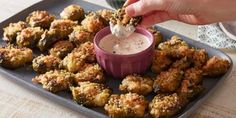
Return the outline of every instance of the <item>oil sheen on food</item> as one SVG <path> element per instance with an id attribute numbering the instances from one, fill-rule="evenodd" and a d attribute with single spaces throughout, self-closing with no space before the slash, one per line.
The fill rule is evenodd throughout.
<path id="1" fill-rule="evenodd" d="M 142 51 L 148 48 L 151 44 L 147 37 L 139 33 L 134 33 L 129 36 L 125 38 L 121 39 L 116 37 L 115 35 L 111 34 L 108 35 L 102 38 L 99 44 L 99 45 L 103 50 L 114 54 L 125 55 L 134 54 Z"/>

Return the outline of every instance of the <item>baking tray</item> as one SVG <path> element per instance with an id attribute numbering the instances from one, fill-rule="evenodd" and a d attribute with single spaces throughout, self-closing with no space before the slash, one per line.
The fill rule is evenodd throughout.
<path id="1" fill-rule="evenodd" d="M 87 108 L 73 102 L 69 93 L 63 93 L 63 92 L 56 94 L 51 93 L 43 89 L 42 89 L 41 85 L 33 84 L 31 80 L 37 74 L 28 68 L 22 68 L 14 70 L 10 70 L 0 67 L 0 75 L 5 76 L 14 82 L 23 86 L 39 95 L 44 96 L 53 101 L 60 104 L 65 106 L 71 109 L 79 112 L 89 117 L 93 117 L 100 118 L 108 117 L 102 109 L 98 108 Z M 167 39 L 176 34 L 183 38 L 188 43 L 193 47 L 206 49 L 206 50 L 210 56 L 215 55 L 228 60 L 231 64 L 231 65 L 228 71 L 224 76 L 216 78 L 203 78 L 203 85 L 206 89 L 198 98 L 188 104 L 185 109 L 174 117 L 182 118 L 187 117 L 198 108 L 203 101 L 207 99 L 214 90 L 219 87 L 222 82 L 226 79 L 228 79 L 232 70 L 233 63 L 230 57 L 223 52 L 219 50 L 210 47 L 204 44 L 200 43 L 182 35 L 160 27 L 156 26 L 161 32 L 164 36 L 164 39 Z M 38 10 L 46 10 L 53 14 L 58 15 L 63 9 L 65 7 L 71 4 L 78 4 L 83 7 L 86 11 L 90 11 L 97 10 L 105 8 L 85 1 L 79 0 L 46 0 L 35 4 L 30 7 L 11 17 L 0 24 L 0 34 L 4 34 L 2 28 L 6 26 L 12 22 L 16 22 L 20 20 L 25 20 L 26 16 L 33 11 Z M 107 84 L 117 89 L 113 89 L 114 93 L 118 93 L 118 86 L 121 81 L 122 80 L 108 78 Z M 153 95 L 149 96 L 148 99 L 155 95 L 153 92 Z M 3 43 L 1 39 L 0 43 Z M 148 117 L 150 116 L 145 116 Z"/>

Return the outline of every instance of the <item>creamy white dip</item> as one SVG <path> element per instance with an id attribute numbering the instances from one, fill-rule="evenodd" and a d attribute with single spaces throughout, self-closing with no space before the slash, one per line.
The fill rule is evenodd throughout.
<path id="1" fill-rule="evenodd" d="M 147 37 L 139 33 L 133 33 L 127 37 L 123 39 L 121 39 L 112 34 L 110 34 L 104 37 L 100 40 L 99 45 L 103 50 L 114 54 L 126 55 L 130 54 L 134 54 L 142 51 L 148 48 L 151 44 Z"/>
<path id="2" fill-rule="evenodd" d="M 133 33 L 134 33 L 135 29 L 135 27 L 131 25 L 128 25 L 124 26 L 120 24 L 117 24 L 115 25 L 110 22 L 110 29 L 112 34 L 119 38 L 123 38 L 127 37 Z"/>

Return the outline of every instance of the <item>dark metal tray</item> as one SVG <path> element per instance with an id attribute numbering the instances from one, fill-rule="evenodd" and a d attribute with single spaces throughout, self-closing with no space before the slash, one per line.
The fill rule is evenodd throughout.
<path id="1" fill-rule="evenodd" d="M 28 88 L 28 89 L 38 93 L 38 95 L 44 96 L 53 101 L 70 108 L 83 114 L 89 117 L 93 117 L 100 118 L 109 117 L 105 113 L 101 108 L 87 108 L 79 105 L 72 101 L 70 93 L 63 93 L 63 92 L 56 94 L 51 93 L 43 89 L 42 89 L 41 85 L 33 84 L 31 79 L 37 74 L 31 70 L 26 68 L 22 68 L 15 70 L 10 70 L 0 67 L 0 75 L 4 75 L 14 82 Z M 179 117 L 183 118 L 188 116 L 197 109 L 204 100 L 208 98 L 213 91 L 218 87 L 219 87 L 223 80 L 227 79 L 232 71 L 232 67 L 233 63 L 230 57 L 223 52 L 219 50 L 210 47 L 204 44 L 195 41 L 189 38 L 168 30 L 160 27 L 158 28 L 164 36 L 164 39 L 170 38 L 172 35 L 176 34 L 180 36 L 192 46 L 198 48 L 203 48 L 207 51 L 210 56 L 215 55 L 228 60 L 231 64 L 230 68 L 227 73 L 223 76 L 218 78 L 204 78 L 203 85 L 206 89 L 204 93 L 203 93 L 196 99 L 188 104 L 186 108 L 181 112 L 174 117 Z M 80 0 L 45 0 L 33 5 L 30 7 L 11 17 L 5 21 L 0 24 L 0 34 L 4 33 L 3 32 L 2 28 L 6 26 L 12 22 L 16 22 L 20 20 L 25 20 L 28 14 L 36 10 L 46 10 L 53 14 L 58 15 L 63 9 L 65 7 L 71 4 L 78 4 L 83 7 L 87 11 L 91 11 L 105 8 L 94 4 L 93 4 Z M 116 93 L 118 92 L 118 86 L 121 80 L 113 79 L 107 79 L 110 80 L 106 83 L 112 88 L 117 88 L 112 90 Z M 155 94 L 148 96 L 149 101 Z M 1 39 L 0 43 L 3 43 Z"/>

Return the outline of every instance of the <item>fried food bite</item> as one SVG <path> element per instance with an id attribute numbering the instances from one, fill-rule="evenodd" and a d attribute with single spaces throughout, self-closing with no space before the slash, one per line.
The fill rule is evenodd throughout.
<path id="1" fill-rule="evenodd" d="M 44 73 L 51 70 L 58 69 L 59 69 L 59 65 L 61 61 L 59 58 L 51 55 L 41 55 L 39 56 L 34 59 L 33 58 L 32 64 L 33 70 L 37 72 L 38 73 Z"/>
<path id="2" fill-rule="evenodd" d="M 88 30 L 88 31 L 92 33 L 96 33 L 100 30 L 105 27 L 104 19 L 99 15 L 98 14 L 94 12 L 90 12 L 81 23 L 84 28 Z"/>
<path id="3" fill-rule="evenodd" d="M 106 26 L 108 26 L 111 18 L 113 14 L 113 11 L 111 10 L 105 9 L 101 9 L 103 10 L 99 10 L 95 13 L 98 13 L 104 20 L 105 18 L 105 22 Z"/>
<path id="4" fill-rule="evenodd" d="M 197 68 L 202 68 L 202 67 L 206 62 L 208 60 L 208 56 L 206 51 L 204 50 L 206 49 L 198 49 L 200 50 L 196 50 L 193 55 L 193 59 L 194 67 Z"/>
<path id="5" fill-rule="evenodd" d="M 64 9 L 60 14 L 61 18 L 63 19 L 67 19 L 75 21 L 79 21 L 80 22 L 84 19 L 85 15 L 84 9 L 80 6 L 78 5 L 73 5 L 75 4 L 71 5 L 70 5 L 65 8 Z"/>
<path id="6" fill-rule="evenodd" d="M 51 21 L 52 23 L 55 18 L 56 17 L 50 14 L 46 11 L 35 11 L 30 14 L 29 15 L 26 19 L 26 22 L 30 24 L 31 27 L 40 27 L 44 29 L 48 29 L 50 27 Z"/>
<path id="7" fill-rule="evenodd" d="M 174 68 L 170 68 L 168 71 L 164 71 L 159 74 L 154 82 L 153 86 L 154 92 L 163 92 L 170 93 L 176 91 L 179 87 L 183 78 L 183 76 L 184 72 L 178 69 Z"/>
<path id="8" fill-rule="evenodd" d="M 102 84 L 86 82 L 81 82 L 78 87 L 71 87 L 72 94 L 73 96 L 73 100 L 82 105 L 89 107 L 100 107 L 104 106 L 107 102 L 110 96 L 112 91 L 106 87 Z"/>
<path id="9" fill-rule="evenodd" d="M 179 36 L 175 35 L 171 37 L 171 39 L 159 44 L 158 48 L 161 50 L 165 51 L 169 51 L 177 49 L 181 46 L 185 46 L 189 47 L 187 43 L 180 38 Z"/>
<path id="10" fill-rule="evenodd" d="M 75 29 L 74 30 L 69 36 L 69 40 L 72 42 L 78 47 L 83 43 L 88 42 L 88 41 L 92 42 L 94 37 L 94 34 L 87 31 L 86 29 L 81 26 L 77 26 L 73 28 Z"/>
<path id="11" fill-rule="evenodd" d="M 188 79 L 184 79 L 182 82 L 180 87 L 177 91 L 178 95 L 179 95 L 188 99 L 188 100 L 192 100 L 198 96 L 198 95 L 204 91 L 204 87 L 203 89 L 202 85 L 198 84 L 200 85 L 196 85 L 193 83 Z"/>
<path id="12" fill-rule="evenodd" d="M 162 71 L 166 70 L 171 64 L 172 62 L 170 58 L 168 57 L 168 53 L 167 53 L 164 51 L 155 50 L 152 63 L 151 70 L 153 72 L 158 74 Z"/>
<path id="13" fill-rule="evenodd" d="M 139 75 L 129 75 L 125 77 L 119 87 L 119 90 L 126 92 L 130 92 L 135 93 L 142 95 L 148 95 L 151 91 L 152 93 L 153 87 L 152 89 L 153 84 L 153 80 L 151 78 L 147 77 L 142 77 Z"/>
<path id="14" fill-rule="evenodd" d="M 55 43 L 49 51 L 49 54 L 59 58 L 62 59 L 66 56 L 74 49 L 74 45 L 69 41 L 63 40 L 65 41 L 59 41 Z"/>
<path id="15" fill-rule="evenodd" d="M 118 24 L 123 26 L 127 26 L 128 25 L 136 27 L 140 22 L 141 22 L 142 18 L 141 16 L 133 17 L 128 16 L 125 11 L 125 7 L 121 7 L 123 8 L 118 9 L 113 15 L 110 20 L 110 22 L 114 25 Z"/>
<path id="16" fill-rule="evenodd" d="M 61 67 L 66 69 L 71 72 L 76 73 L 77 73 L 77 72 L 82 70 L 85 63 L 92 63 L 96 62 L 96 60 L 94 48 L 93 43 L 89 42 L 87 42 L 85 43 L 80 45 L 80 47 L 76 48 L 74 48 L 72 52 L 67 55 L 63 60 L 60 66 Z"/>
<path id="17" fill-rule="evenodd" d="M 51 23 L 50 30 L 55 30 L 55 31 L 59 38 L 63 39 L 65 38 L 67 39 L 69 34 L 72 33 L 73 29 L 73 27 L 77 25 L 77 22 L 71 20 L 65 19 L 58 19 L 60 20 L 55 20 Z"/>
<path id="18" fill-rule="evenodd" d="M 175 59 L 180 59 L 186 57 L 189 61 L 193 60 L 193 56 L 195 53 L 195 49 L 191 48 L 190 48 L 187 46 L 181 46 L 176 49 L 170 50 L 166 52 L 170 55 L 169 56 Z"/>
<path id="19" fill-rule="evenodd" d="M 90 42 L 86 42 L 82 44 L 78 47 L 80 48 L 76 48 L 71 52 L 77 53 L 75 52 L 80 52 L 84 55 L 85 59 L 86 62 L 89 63 L 95 63 L 96 61 L 96 56 L 94 48 L 94 44 Z"/>
<path id="20" fill-rule="evenodd" d="M 84 70 L 81 71 L 76 74 L 75 78 L 75 82 L 77 83 L 87 81 L 92 82 L 101 83 L 105 81 L 105 79 L 102 68 L 97 64 L 94 65 L 90 64 L 92 65 L 87 65 Z"/>
<path id="21" fill-rule="evenodd" d="M 32 81 L 35 83 L 39 83 L 43 85 L 43 88 L 49 91 L 54 93 L 66 90 L 69 90 L 69 87 L 73 84 L 74 74 L 66 71 L 67 70 L 52 70 L 48 72 L 47 72 L 44 74 L 42 74 L 33 78 Z"/>
<path id="22" fill-rule="evenodd" d="M 20 21 L 16 23 L 10 23 L 7 27 L 3 28 L 4 33 L 3 34 L 4 38 L 3 36 L 3 40 L 7 42 L 14 43 L 16 41 L 17 33 L 21 32 L 21 31 L 27 27 L 27 24 L 25 23 L 26 22 Z"/>
<path id="23" fill-rule="evenodd" d="M 148 31 L 152 33 L 154 38 L 155 46 L 158 46 L 161 42 L 163 37 L 162 36 L 161 32 L 154 28 L 155 27 L 151 27 L 146 29 L 148 30 Z"/>
<path id="24" fill-rule="evenodd" d="M 222 59 L 220 57 L 214 56 L 210 58 L 203 67 L 202 70 L 203 68 L 204 75 L 211 77 L 217 77 L 222 75 L 226 73 L 228 70 L 230 66 L 230 64 L 228 60 Z"/>
<path id="25" fill-rule="evenodd" d="M 195 68 L 190 68 L 186 70 L 184 74 L 184 79 L 186 79 L 190 81 L 192 83 L 190 84 L 197 85 L 198 85 L 202 83 L 202 81 L 203 71 L 201 69 Z"/>
<path id="26" fill-rule="evenodd" d="M 27 48 L 22 48 L 10 46 L 6 46 L 8 47 L 0 47 L 0 65 L 6 68 L 13 69 L 15 69 L 25 65 L 27 63 L 28 63 L 32 62 L 33 58 L 33 53 L 31 49 Z"/>
<path id="27" fill-rule="evenodd" d="M 149 109 L 151 116 L 155 118 L 166 117 L 170 117 L 176 114 L 186 105 L 187 101 L 186 99 L 179 96 L 175 93 L 171 94 L 160 94 L 156 95 L 153 99 L 149 104 Z"/>
<path id="28" fill-rule="evenodd" d="M 181 70 L 185 70 L 191 66 L 191 60 L 186 57 L 182 58 L 178 60 L 177 60 L 174 62 L 173 63 L 171 66 L 171 68 L 177 68 Z"/>
<path id="29" fill-rule="evenodd" d="M 111 96 L 108 102 L 104 107 L 109 116 L 113 118 L 137 118 L 144 117 L 145 113 L 145 111 L 148 105 L 148 101 L 146 101 L 144 97 L 145 96 L 139 95 L 136 93 L 127 93 L 125 94 L 120 94 L 122 95 L 115 94 L 111 95 Z"/>
<path id="30" fill-rule="evenodd" d="M 30 27 L 23 29 L 18 35 L 16 39 L 16 42 L 19 47 L 25 47 L 32 48 L 36 47 L 38 42 L 41 38 L 41 36 L 44 32 L 43 29 L 42 29 L 39 27 Z"/>
<path id="31" fill-rule="evenodd" d="M 37 47 L 41 50 L 39 51 L 43 51 L 42 52 L 46 50 L 54 43 L 59 40 L 60 40 L 60 39 L 56 33 L 56 31 L 54 30 L 45 30 L 41 37 L 41 38 L 38 42 Z"/>

